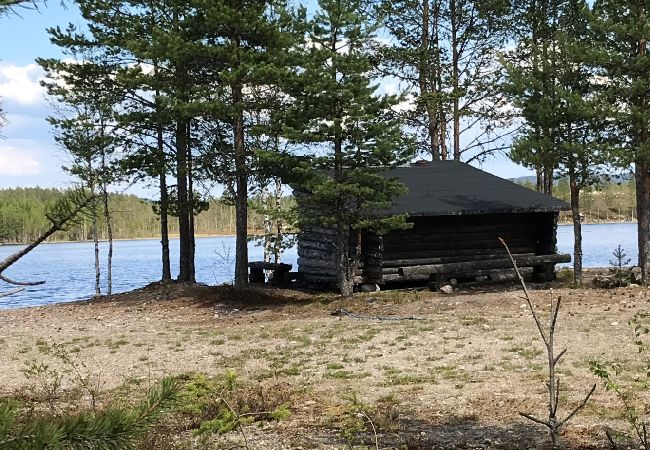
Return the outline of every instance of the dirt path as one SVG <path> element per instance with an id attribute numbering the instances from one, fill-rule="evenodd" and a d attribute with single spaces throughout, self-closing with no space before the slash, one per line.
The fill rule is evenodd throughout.
<path id="1" fill-rule="evenodd" d="M 94 374 L 106 391 L 128 383 L 152 381 L 169 374 L 200 372 L 215 376 L 231 368 L 243 378 L 264 385 L 287 383 L 294 393 L 291 418 L 268 429 L 252 432 L 271 448 L 340 448 L 338 422 L 352 392 L 367 405 L 376 405 L 378 411 L 394 411 L 403 436 L 386 439 L 408 439 L 407 448 L 535 448 L 545 439 L 545 432 L 519 416 L 520 410 L 545 415 L 545 370 L 543 348 L 524 302 L 515 289 L 504 292 L 465 292 L 446 296 L 427 292 L 397 291 L 358 295 L 345 302 L 328 295 L 314 295 L 291 291 L 251 291 L 243 295 L 228 288 L 153 286 L 146 289 L 100 301 L 0 311 L 0 342 L 2 349 L 0 388 L 4 395 L 12 395 L 34 382 L 25 378 L 24 369 L 44 361 L 51 367 L 58 367 L 50 349 L 63 349 L 86 372 Z M 557 334 L 558 348 L 569 348 L 560 368 L 565 393 L 564 404 L 576 404 L 596 380 L 589 370 L 590 360 L 614 360 L 628 365 L 638 360 L 627 321 L 638 311 L 650 311 L 650 292 L 639 287 L 606 291 L 558 289 L 552 294 L 564 297 Z M 603 425 L 622 427 L 616 419 L 617 401 L 599 385 L 589 405 L 567 428 L 566 439 L 576 449 L 604 446 Z M 330 315 L 341 306 L 362 316 L 416 316 L 422 320 L 383 321 Z M 534 291 L 541 314 L 548 313 L 549 291 Z"/>

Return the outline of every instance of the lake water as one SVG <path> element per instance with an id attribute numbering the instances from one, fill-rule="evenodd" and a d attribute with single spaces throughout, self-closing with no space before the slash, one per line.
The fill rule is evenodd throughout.
<path id="1" fill-rule="evenodd" d="M 93 243 L 57 243 L 41 245 L 9 269 L 5 274 L 17 280 L 47 280 L 46 284 L 29 288 L 25 291 L 10 297 L 0 298 L 0 308 L 10 308 L 55 303 L 87 298 L 94 293 Z M 131 240 L 114 242 L 113 275 L 113 292 L 122 292 L 141 287 L 160 278 L 161 269 L 159 241 L 154 240 Z M 635 264 L 637 249 L 636 224 L 596 224 L 583 226 L 584 267 L 608 266 L 614 248 L 620 244 Z M 197 281 L 210 284 L 218 284 L 232 281 L 234 271 L 234 237 L 211 237 L 196 239 L 196 271 Z M 558 231 L 558 250 L 563 253 L 572 253 L 573 238 L 571 225 L 560 225 Z M 170 245 L 173 277 L 178 273 L 178 240 L 171 240 Z M 249 247 L 249 260 L 262 260 L 262 248 L 250 242 Z M 295 248 L 285 251 L 283 262 L 296 265 L 297 253 Z M 0 246 L 0 260 L 17 250 L 21 246 Z M 106 243 L 101 243 L 102 265 L 105 266 Z M 0 282 L 0 291 L 10 288 Z"/>

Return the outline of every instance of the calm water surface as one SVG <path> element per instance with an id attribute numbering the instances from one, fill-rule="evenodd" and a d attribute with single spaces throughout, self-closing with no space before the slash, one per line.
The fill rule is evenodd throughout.
<path id="1" fill-rule="evenodd" d="M 93 243 L 42 244 L 7 271 L 6 275 L 18 280 L 47 280 L 45 285 L 30 287 L 27 291 L 0 300 L 0 309 L 63 302 L 86 298 L 94 293 Z M 161 270 L 160 245 L 157 240 L 132 240 L 114 242 L 113 275 L 113 292 L 121 292 L 138 288 L 159 279 Z M 635 263 L 637 249 L 635 224 L 598 224 L 583 226 L 584 267 L 608 266 L 613 248 L 620 244 Z M 234 237 L 211 237 L 196 239 L 196 259 L 197 281 L 210 284 L 231 282 L 234 270 Z M 563 225 L 558 228 L 558 250 L 563 253 L 572 253 L 572 226 Z M 173 276 L 177 275 L 178 241 L 173 239 L 170 243 Z M 262 248 L 251 243 L 249 247 L 249 260 L 262 260 Z M 284 252 L 283 261 L 295 265 L 297 254 L 295 248 Z M 21 246 L 0 246 L 0 260 L 17 250 Z M 105 265 L 106 244 L 102 244 L 102 265 Z M 0 282 L 0 292 L 9 287 Z"/>

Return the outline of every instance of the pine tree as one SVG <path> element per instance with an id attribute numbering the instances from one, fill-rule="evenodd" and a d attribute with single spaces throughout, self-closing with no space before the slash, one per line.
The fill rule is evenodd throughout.
<path id="1" fill-rule="evenodd" d="M 587 58 L 592 38 L 590 23 L 591 16 L 589 6 L 585 0 L 567 0 L 562 6 L 558 22 L 559 26 L 554 51 L 557 56 L 556 69 L 556 90 L 557 137 L 555 148 L 558 176 L 568 176 L 574 236 L 574 284 L 582 285 L 582 233 L 580 203 L 580 197 L 582 190 L 601 181 L 605 164 L 607 160 L 607 147 L 602 139 L 606 126 L 602 117 L 603 106 L 601 100 L 599 87 L 595 80 Z"/>
<path id="2" fill-rule="evenodd" d="M 307 172 L 301 187 L 309 193 L 302 203 L 299 219 L 302 228 L 318 226 L 336 229 L 336 254 L 338 266 L 338 285 L 342 296 L 350 296 L 353 290 L 354 276 L 360 260 L 361 233 L 365 230 L 373 230 L 380 233 L 406 226 L 405 216 L 376 217 L 372 212 L 390 205 L 393 198 L 404 193 L 404 187 L 394 179 L 382 176 L 382 169 L 407 161 L 413 155 L 413 147 L 401 130 L 402 122 L 393 109 L 401 98 L 377 93 L 378 86 L 371 81 L 373 53 L 369 50 L 377 27 L 360 1 L 332 0 L 320 0 L 318 11 L 310 24 L 306 49 L 303 55 L 299 75 L 289 92 L 294 96 L 293 115 L 286 126 L 287 135 L 293 142 L 311 144 L 315 151 L 302 166 Z"/>
<path id="3" fill-rule="evenodd" d="M 95 258 L 95 295 L 101 294 L 100 284 L 99 239 L 98 233 L 99 211 L 103 211 L 109 241 L 107 271 L 107 294 L 112 292 L 112 272 L 113 236 L 109 200 L 108 185 L 118 179 L 116 172 L 109 162 L 120 141 L 114 121 L 114 108 L 119 102 L 112 89 L 111 76 L 113 69 L 100 54 L 86 52 L 78 53 L 74 47 L 68 50 L 76 62 L 66 62 L 54 59 L 38 59 L 39 64 L 44 68 L 49 79 L 43 83 L 52 97 L 59 102 L 57 115 L 51 116 L 47 119 L 55 129 L 55 139 L 71 157 L 72 163 L 64 169 L 80 180 L 93 196 L 101 200 L 92 216 L 91 234 L 94 242 Z M 57 43 L 59 38 L 66 40 L 68 36 L 53 32 L 53 40 Z M 74 31 L 70 27 L 68 35 Z"/>
<path id="4" fill-rule="evenodd" d="M 601 135 L 604 125 L 600 116 L 601 104 L 597 86 L 586 58 L 591 37 L 589 4 L 582 0 L 550 0 L 539 10 L 527 10 L 522 18 L 532 22 L 519 25 L 532 31 L 521 42 L 506 63 L 509 79 L 508 88 L 514 103 L 521 113 L 523 124 L 514 142 L 511 156 L 514 160 L 533 167 L 555 168 L 557 175 L 567 176 L 569 180 L 574 232 L 574 280 L 577 285 L 582 283 L 582 251 L 580 205 L 580 193 L 582 189 L 598 182 L 600 178 L 600 169 L 606 160 Z M 547 173 L 545 191 L 549 192 L 553 176 Z"/>
<path id="5" fill-rule="evenodd" d="M 507 92 L 514 97 L 525 96 L 525 106 L 519 105 L 519 115 L 524 119 L 526 126 L 524 130 L 525 139 L 515 139 L 510 154 L 511 159 L 518 163 L 536 170 L 537 176 L 537 190 L 550 195 L 552 191 L 555 157 L 550 128 L 554 125 L 554 81 L 553 66 L 550 59 L 554 36 L 557 31 L 558 5 L 561 0 L 533 0 L 520 3 L 513 13 L 513 29 L 518 40 L 516 50 L 505 53 L 504 57 L 508 74 Z"/>
<path id="6" fill-rule="evenodd" d="M 295 26 L 291 21 L 301 22 L 301 17 L 290 14 L 283 0 L 223 0 L 216 2 L 204 0 L 196 2 L 205 36 L 206 45 L 201 49 L 203 57 L 213 62 L 207 71 L 218 84 L 206 83 L 204 95 L 207 99 L 200 107 L 207 119 L 214 120 L 215 111 L 219 120 L 226 123 L 229 128 L 231 146 L 225 145 L 223 141 L 217 142 L 215 146 L 222 149 L 232 162 L 232 171 L 221 175 L 225 182 L 232 187 L 236 212 L 236 237 L 235 286 L 242 287 L 248 286 L 248 202 L 249 180 L 253 171 L 249 141 L 253 133 L 265 134 L 265 126 L 257 122 L 254 128 L 252 117 L 272 114 L 273 107 L 277 105 L 272 96 L 258 95 L 260 89 L 273 91 L 288 75 L 287 57 L 296 40 Z"/>
<path id="7" fill-rule="evenodd" d="M 507 13 L 505 2 L 488 2 L 472 0 L 387 0 L 377 2 L 377 12 L 390 36 L 390 44 L 382 47 L 382 72 L 406 85 L 415 105 L 407 114 L 409 125 L 413 126 L 421 137 L 420 146 L 428 152 L 433 159 L 480 160 L 504 148 L 506 143 L 508 115 L 503 107 L 505 99 L 501 88 L 502 74 L 497 61 L 498 52 L 506 40 L 506 25 L 499 19 Z"/>
<path id="8" fill-rule="evenodd" d="M 163 279 L 171 279 L 167 217 L 169 208 L 167 181 L 167 172 L 170 165 L 169 148 L 164 139 L 170 132 L 170 107 L 163 108 L 157 91 L 164 82 L 158 70 L 146 71 L 155 63 L 135 53 L 151 45 L 157 27 L 161 29 L 168 28 L 163 21 L 162 6 L 157 2 L 148 2 L 140 8 L 131 8 L 134 3 L 122 2 L 96 2 L 92 0 L 78 1 L 81 14 L 88 22 L 89 33 L 80 33 L 73 26 L 65 30 L 55 29 L 49 30 L 53 38 L 53 42 L 69 53 L 98 52 L 111 61 L 110 76 L 102 80 L 96 77 L 89 80 L 95 89 L 104 89 L 106 96 L 111 96 L 119 106 L 112 116 L 122 130 L 123 144 L 119 166 L 122 175 L 139 181 L 152 177 L 158 178 L 160 185 L 160 200 L 157 204 L 161 219 L 161 230 Z M 44 60 L 44 64 L 61 64 L 53 60 Z M 113 14 L 112 7 L 120 8 L 121 14 Z M 104 212 L 108 212 L 108 204 L 104 201 Z M 109 239 L 112 232 L 108 219 Z M 104 195 L 106 201 L 110 196 Z"/>
<path id="9" fill-rule="evenodd" d="M 4 15 L 8 15 L 11 13 L 18 15 L 19 13 L 19 9 L 38 9 L 41 5 L 46 3 L 45 0 L 0 0 L 0 18 Z"/>
<path id="10" fill-rule="evenodd" d="M 643 282 L 647 285 L 650 275 L 650 93 L 650 58 L 647 47 L 650 36 L 650 23 L 647 18 L 650 11 L 650 2 L 646 1 L 599 0 L 594 3 L 595 28 L 594 50 L 592 59 L 605 91 L 602 95 L 612 107 L 602 115 L 611 122 L 612 127 L 607 133 L 611 146 L 616 149 L 611 159 L 624 169 L 634 164 L 638 235 L 638 264 L 641 269 Z"/>

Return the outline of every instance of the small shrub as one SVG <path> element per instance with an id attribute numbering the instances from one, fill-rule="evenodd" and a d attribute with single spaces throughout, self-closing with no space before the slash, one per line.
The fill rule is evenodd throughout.
<path id="1" fill-rule="evenodd" d="M 399 401 L 392 395 L 381 397 L 374 406 L 364 403 L 354 393 L 344 398 L 346 402 L 341 417 L 340 430 L 341 436 L 347 443 L 349 448 L 355 448 L 355 446 L 364 445 L 368 446 L 361 448 L 379 448 L 379 431 L 398 432 L 400 428 L 401 409 Z M 368 445 L 368 439 L 372 439 L 372 444 Z"/>
<path id="2" fill-rule="evenodd" d="M 52 413 L 58 410 L 57 403 L 61 396 L 63 375 L 58 370 L 51 368 L 48 364 L 34 360 L 22 371 L 26 379 L 32 383 L 29 389 L 31 394 L 31 400 L 38 403 L 42 403 L 47 405 Z"/>
<path id="3" fill-rule="evenodd" d="M 31 383 L 29 388 L 31 400 L 36 403 L 47 405 L 52 413 L 58 409 L 58 404 L 64 396 L 74 397 L 74 393 L 84 395 L 89 399 L 91 408 L 95 409 L 101 386 L 101 377 L 98 371 L 88 368 L 83 361 L 78 359 L 76 349 L 67 350 L 64 345 L 54 343 L 50 345 L 39 345 L 39 348 L 47 348 L 41 352 L 47 355 L 48 362 L 33 360 L 22 372 Z M 64 383 L 68 388 L 63 389 Z"/>
<path id="4" fill-rule="evenodd" d="M 285 420 L 291 414 L 288 405 L 290 392 L 285 385 L 272 386 L 254 386 L 246 384 L 240 382 L 235 372 L 229 371 L 218 377 L 208 377 L 203 374 L 196 375 L 188 380 L 182 393 L 179 411 L 189 419 L 196 434 L 201 435 L 211 433 L 224 434 L 239 429 L 244 425 L 257 422 Z"/>
<path id="5" fill-rule="evenodd" d="M 630 263 L 631 259 L 627 257 L 625 250 L 619 244 L 616 249 L 612 252 L 614 259 L 609 261 L 617 286 L 618 287 L 623 287 L 629 285 L 630 281 L 630 274 L 626 267 Z"/>
<path id="6" fill-rule="evenodd" d="M 650 410 L 643 397 L 647 394 L 650 383 L 650 359 L 646 354 L 650 329 L 650 313 L 638 313 L 628 322 L 634 333 L 633 341 L 641 360 L 638 364 L 626 366 L 613 362 L 606 362 L 594 360 L 590 362 L 590 370 L 603 381 L 606 390 L 613 392 L 621 403 L 622 407 L 620 414 L 628 424 L 630 430 L 626 431 L 607 430 L 606 434 L 614 449 L 623 441 L 637 441 L 637 446 L 645 450 L 650 450 L 650 438 L 647 433 L 650 429 L 650 421 L 647 416 Z M 626 382 L 622 380 L 631 380 Z"/>

